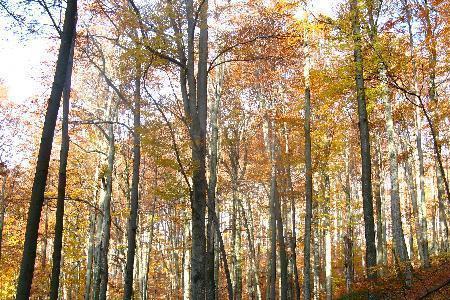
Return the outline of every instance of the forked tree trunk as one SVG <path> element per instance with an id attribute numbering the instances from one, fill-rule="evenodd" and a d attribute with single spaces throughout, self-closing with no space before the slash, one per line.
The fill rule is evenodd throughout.
<path id="1" fill-rule="evenodd" d="M 63 239 L 64 204 L 66 192 L 66 173 L 69 148 L 69 138 L 68 125 L 70 97 L 72 71 L 75 42 L 75 33 L 71 45 L 71 49 L 68 64 L 66 78 L 63 93 L 63 109 L 62 132 L 59 169 L 58 188 L 56 213 L 55 230 L 54 245 L 52 261 L 53 261 L 52 268 L 52 272 L 50 286 L 50 300 L 58 300 L 59 282 L 61 263 L 61 255 Z"/>
<path id="2" fill-rule="evenodd" d="M 75 33 L 77 9 L 77 0 L 68 0 L 65 12 L 64 22 L 54 79 L 48 104 L 41 139 L 32 190 L 27 222 L 20 272 L 18 280 L 16 295 L 16 300 L 29 300 L 34 271 L 39 225 L 44 200 L 44 196 L 54 135 L 57 117 L 67 72 L 69 59 L 73 37 Z"/>
<path id="3" fill-rule="evenodd" d="M 367 276 L 371 279 L 376 277 L 376 273 L 374 269 L 377 257 L 376 253 L 373 208 L 371 174 L 371 165 L 369 127 L 366 105 L 364 81 L 363 70 L 363 62 L 359 14 L 358 0 L 351 0 L 352 27 L 354 47 L 355 81 L 358 107 L 359 125 L 360 138 L 361 156 L 362 165 L 361 178 L 363 202 L 363 209 L 366 247 L 366 252 L 365 256 Z M 374 297 L 371 294 L 369 298 Z"/>
<path id="4" fill-rule="evenodd" d="M 136 67 L 136 72 L 134 97 L 133 120 L 133 165 L 132 182 L 130 200 L 130 215 L 128 220 L 127 251 L 125 274 L 124 294 L 123 297 L 124 300 L 131 300 L 133 293 L 133 277 L 134 263 L 136 251 L 136 235 L 138 223 L 139 191 L 140 165 L 141 158 L 140 133 L 140 128 L 141 124 L 140 120 L 141 84 L 141 67 L 138 63 Z"/>

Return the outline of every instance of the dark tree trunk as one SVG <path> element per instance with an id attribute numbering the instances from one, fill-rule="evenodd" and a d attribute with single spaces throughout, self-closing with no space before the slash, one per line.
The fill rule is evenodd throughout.
<path id="1" fill-rule="evenodd" d="M 309 72 L 310 66 L 309 49 L 307 43 L 305 46 L 305 64 L 304 68 L 305 80 L 305 119 L 304 123 L 305 141 L 305 198 L 306 202 L 305 213 L 304 249 L 304 299 L 307 300 L 311 299 L 311 264 L 310 260 L 311 248 L 311 234 L 312 212 L 312 194 L 313 190 L 312 173 L 311 144 L 311 132 L 310 128 L 311 108 L 310 99 L 311 101 Z"/>
<path id="2" fill-rule="evenodd" d="M 44 200 L 44 194 L 46 185 L 55 127 L 68 67 L 68 63 L 70 54 L 73 37 L 75 32 L 77 9 L 77 0 L 68 0 L 65 15 L 60 47 L 58 56 L 53 84 L 47 108 L 44 125 L 42 133 L 34 179 L 28 215 L 21 265 L 16 294 L 16 300 L 22 300 L 29 299 L 33 277 L 36 254 L 39 224 Z"/>
<path id="3" fill-rule="evenodd" d="M 128 236 L 127 257 L 126 262 L 124 292 L 123 299 L 131 300 L 133 293 L 133 275 L 134 263 L 136 248 L 136 236 L 139 199 L 139 176 L 141 156 L 140 141 L 140 99 L 141 97 L 140 84 L 141 77 L 139 64 L 136 69 L 137 71 L 135 82 L 134 104 L 133 115 L 133 162 L 133 169 L 130 202 L 130 214 L 128 222 Z"/>
<path id="4" fill-rule="evenodd" d="M 275 191 L 274 204 L 275 214 L 277 225 L 277 237 L 279 249 L 280 267 L 281 291 L 281 295 L 280 300 L 288 300 L 288 290 L 289 286 L 288 275 L 288 264 L 284 236 L 283 224 L 281 210 L 280 199 L 276 179 L 275 181 Z"/>
<path id="5" fill-rule="evenodd" d="M 364 83 L 363 70 L 363 64 L 361 38 L 358 3 L 358 0 L 351 0 L 352 25 L 354 46 L 355 78 L 358 105 L 359 125 L 361 153 L 362 168 L 361 175 L 363 203 L 363 210 L 365 226 L 366 256 L 366 264 L 367 276 L 370 278 L 376 278 L 376 273 L 373 268 L 376 266 L 376 256 L 375 237 L 372 194 L 371 177 L 371 162 L 370 149 L 369 128 L 366 104 Z"/>
<path id="6" fill-rule="evenodd" d="M 63 239 L 64 199 L 65 201 L 66 187 L 66 173 L 69 148 L 69 140 L 68 123 L 70 98 L 71 82 L 75 41 L 75 34 L 74 36 L 71 48 L 65 84 L 63 91 L 63 108 L 62 133 L 59 170 L 58 189 L 56 214 L 55 231 L 53 255 L 52 273 L 50 287 L 50 300 L 58 300 L 59 281 L 61 264 L 61 255 Z"/>
<path id="7" fill-rule="evenodd" d="M 287 170 L 288 190 L 291 209 L 292 235 L 290 239 L 290 244 L 292 264 L 293 274 L 294 285 L 295 297 L 293 295 L 292 299 L 300 300 L 301 293 L 300 292 L 300 287 L 298 270 L 297 266 L 296 245 L 297 241 L 296 228 L 296 211 L 294 194 L 292 182 L 291 169 L 289 165 Z"/>

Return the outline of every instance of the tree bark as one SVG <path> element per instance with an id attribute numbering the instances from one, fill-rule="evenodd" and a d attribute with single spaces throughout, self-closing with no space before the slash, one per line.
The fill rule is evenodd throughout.
<path id="1" fill-rule="evenodd" d="M 304 109 L 305 113 L 304 127 L 305 137 L 305 199 L 306 203 L 305 212 L 304 250 L 303 252 L 304 258 L 304 300 L 311 300 L 311 264 L 310 260 L 311 246 L 311 233 L 312 211 L 312 194 L 313 190 L 312 173 L 311 146 L 311 132 L 310 127 L 311 109 L 310 78 L 310 65 L 309 42 L 307 38 L 307 32 L 305 32 L 305 40 L 304 51 L 305 59 L 304 68 L 305 90 L 305 105 Z"/>
<path id="2" fill-rule="evenodd" d="M 217 178 L 218 152 L 218 132 L 219 134 L 218 121 L 219 109 L 223 76 L 221 70 L 219 70 L 219 79 L 215 86 L 214 101 L 212 105 L 210 113 L 211 123 L 211 143 L 209 167 L 208 205 L 207 243 L 206 272 L 206 299 L 214 299 L 217 292 L 217 288 L 215 274 L 215 237 L 216 233 L 214 228 L 213 215 L 216 209 L 215 205 Z"/>
<path id="3" fill-rule="evenodd" d="M 331 235 L 331 229 L 329 208 L 331 204 L 330 193 L 330 179 L 328 174 L 325 174 L 324 178 L 325 198 L 324 196 L 325 204 L 325 212 L 324 216 L 325 220 L 325 251 L 325 277 L 326 299 L 331 300 L 333 295 L 332 286 L 332 272 Z"/>
<path id="4" fill-rule="evenodd" d="M 112 100 L 113 96 L 111 96 L 108 106 L 108 117 L 111 122 L 108 126 L 108 148 L 107 165 L 105 173 L 101 180 L 103 197 L 102 200 L 102 217 L 98 219 L 98 243 L 96 251 L 96 263 L 94 273 L 94 287 L 93 296 L 94 300 L 105 300 L 107 291 L 108 281 L 108 255 L 110 239 L 111 219 L 111 207 L 112 185 L 112 175 L 114 167 L 115 153 L 115 144 L 114 127 L 113 122 L 116 117 L 116 108 L 113 109 L 114 101 Z"/>
<path id="5" fill-rule="evenodd" d="M 391 194 L 391 207 L 392 229 L 393 240 L 394 242 L 395 254 L 399 260 L 402 272 L 405 277 L 406 286 L 411 286 L 412 274 L 412 268 L 407 251 L 402 224 L 402 220 L 400 200 L 400 195 L 398 175 L 398 164 L 394 125 L 392 115 L 392 108 L 389 97 L 389 92 L 387 89 L 385 84 L 383 82 L 384 89 L 384 93 L 383 97 L 385 109 L 386 129 L 388 140 L 388 148 L 390 172 Z M 382 70 L 381 75 L 383 79 L 384 76 Z"/>
<path id="6" fill-rule="evenodd" d="M 72 42 L 68 64 L 65 84 L 63 90 L 63 108 L 62 133 L 59 170 L 57 203 L 55 227 L 54 247 L 52 261 L 53 261 L 52 268 L 52 272 L 50 286 L 50 300 L 58 300 L 59 282 L 61 263 L 61 255 L 63 239 L 64 200 L 66 193 L 66 173 L 69 148 L 69 141 L 68 122 L 69 114 L 71 82 L 75 41 L 75 33 Z"/>
<path id="7" fill-rule="evenodd" d="M 203 300 L 205 297 L 205 267 L 206 245 L 205 225 L 206 193 L 207 188 L 205 163 L 206 151 L 206 130 L 207 108 L 207 76 L 208 40 L 208 26 L 207 21 L 208 1 L 203 1 L 199 10 L 199 21 L 200 31 L 198 55 L 197 81 L 194 74 L 194 66 L 195 56 L 194 49 L 195 15 L 193 1 L 189 0 L 187 2 L 188 35 L 187 60 L 187 74 L 188 94 L 189 104 L 185 108 L 190 108 L 185 113 L 190 122 L 189 126 L 191 138 L 192 154 L 192 161 L 194 166 L 192 178 L 193 188 L 191 200 L 192 220 L 192 243 L 191 266 L 191 296 L 192 300 Z"/>
<path id="8" fill-rule="evenodd" d="M 291 210 L 292 234 L 290 240 L 291 257 L 292 263 L 294 286 L 295 295 L 291 298 L 293 299 L 300 300 L 301 295 L 299 279 L 299 275 L 297 266 L 296 245 L 297 241 L 296 226 L 296 211 L 294 194 L 292 182 L 291 171 L 290 164 L 287 170 L 288 190 L 290 202 Z"/>
<path id="9" fill-rule="evenodd" d="M 376 227 L 377 249 L 377 264 L 381 267 L 384 263 L 383 257 L 386 250 L 383 243 L 383 231 L 382 208 L 381 185 L 380 171 L 381 173 L 381 164 L 380 166 L 381 158 L 380 147 L 379 143 L 376 139 L 375 142 L 374 168 L 374 181 L 373 181 L 375 201 L 376 217 L 377 226 Z M 379 275 L 381 276 L 383 272 L 380 267 Z"/>
<path id="10" fill-rule="evenodd" d="M 254 238 L 251 232 L 248 219 L 246 216 L 245 210 L 241 200 L 239 201 L 242 217 L 244 222 L 244 226 L 246 231 L 250 255 L 250 270 L 252 278 L 250 278 L 253 282 L 253 288 L 256 292 L 256 300 L 262 300 L 259 278 L 258 262 L 256 260 L 256 254 L 254 242 Z M 251 208 L 249 205 L 249 211 Z"/>
<path id="11" fill-rule="evenodd" d="M 372 194 L 371 175 L 370 143 L 368 118 L 367 114 L 364 83 L 362 51 L 360 25 L 359 15 L 358 0 L 351 0 L 352 22 L 352 26 L 354 46 L 355 78 L 358 107 L 361 155 L 362 166 L 361 177 L 363 202 L 363 209 L 365 228 L 366 253 L 365 255 L 367 276 L 370 279 L 376 278 L 376 273 L 374 269 L 376 265 L 376 256 L 375 237 Z"/>
<path id="12" fill-rule="evenodd" d="M 141 87 L 141 67 L 138 63 L 136 67 L 136 72 L 134 97 L 133 120 L 133 165 L 132 182 L 130 200 L 130 215 L 128 220 L 127 251 L 124 291 L 123 300 L 131 300 L 133 293 L 133 273 L 136 250 L 136 238 L 139 201 L 139 190 L 140 168 L 141 155 L 140 140 L 140 128 L 141 124 L 140 117 Z"/>
<path id="13" fill-rule="evenodd" d="M 277 181 L 275 178 L 275 196 L 274 200 L 275 208 L 274 206 L 276 216 L 277 228 L 277 237 L 279 248 L 280 268 L 281 290 L 281 295 L 280 299 L 287 300 L 288 298 L 289 283 L 288 278 L 288 264 L 285 244 L 284 237 L 283 223 L 281 211 L 280 199 L 278 189 Z"/>
<path id="14" fill-rule="evenodd" d="M 46 113 L 39 150 L 28 215 L 21 265 L 16 294 L 16 300 L 25 300 L 29 298 L 33 278 L 40 218 L 44 201 L 44 196 L 55 129 L 57 117 L 64 85 L 66 78 L 71 47 L 76 25 L 77 5 L 77 0 L 68 0 L 65 12 L 64 22 L 55 74 Z"/>

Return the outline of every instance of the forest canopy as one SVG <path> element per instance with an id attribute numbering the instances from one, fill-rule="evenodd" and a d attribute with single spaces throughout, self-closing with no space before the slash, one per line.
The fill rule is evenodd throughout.
<path id="1" fill-rule="evenodd" d="M 24 44 L 45 39 L 45 60 L 34 66 L 36 84 L 45 88 L 20 101 L 10 95 L 14 70 L 5 70 L 0 77 L 0 299 L 181 299 L 185 300 L 244 299 L 447 299 L 450 295 L 450 247 L 449 242 L 450 182 L 450 0 L 352 0 L 330 1 L 288 0 L 164 0 L 142 1 L 102 0 L 28 1 L 0 0 L 0 17 L 3 30 Z M 26 81 L 14 84 L 27 89 Z"/>

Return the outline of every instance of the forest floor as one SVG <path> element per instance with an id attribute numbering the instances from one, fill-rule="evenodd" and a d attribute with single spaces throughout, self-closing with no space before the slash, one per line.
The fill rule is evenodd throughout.
<path id="1" fill-rule="evenodd" d="M 418 268 L 414 270 L 412 286 L 407 289 L 401 276 L 392 275 L 383 277 L 371 284 L 369 289 L 366 287 L 370 285 L 366 282 L 360 282 L 356 283 L 353 292 L 342 297 L 340 299 L 344 300 L 351 299 L 367 299 L 367 291 L 370 290 L 377 294 L 379 299 L 419 300 L 450 300 L 450 253 L 444 256 L 434 257 L 431 262 L 431 267 L 427 269 Z"/>

